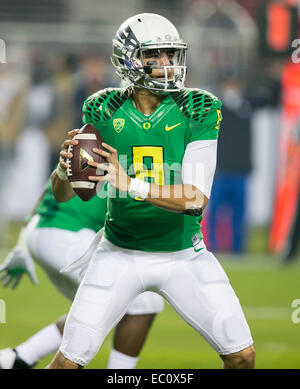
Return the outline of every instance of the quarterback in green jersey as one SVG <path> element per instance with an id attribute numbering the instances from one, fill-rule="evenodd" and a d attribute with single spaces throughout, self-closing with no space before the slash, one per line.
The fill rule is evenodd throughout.
<path id="1" fill-rule="evenodd" d="M 113 41 L 112 62 L 118 75 L 132 84 L 125 89 L 105 89 L 94 94 L 83 104 L 83 121 L 94 125 L 100 132 L 105 142 L 102 149 L 93 149 L 97 153 L 106 158 L 107 163 L 101 165 L 89 160 L 89 165 L 95 167 L 95 176 L 90 176 L 89 181 L 108 181 L 108 210 L 106 216 L 103 236 L 92 256 L 85 275 L 78 289 L 66 322 L 62 343 L 59 351 L 48 368 L 75 368 L 86 365 L 96 354 L 112 326 L 122 318 L 130 301 L 144 291 L 153 291 L 165 298 L 186 322 L 202 335 L 221 357 L 224 368 L 254 368 L 254 351 L 251 333 L 238 300 L 223 269 L 213 254 L 207 251 L 200 230 L 202 213 L 209 199 L 216 163 L 217 141 L 221 117 L 221 101 L 209 92 L 199 89 L 189 89 L 184 86 L 186 71 L 186 44 L 180 37 L 174 25 L 162 16 L 154 14 L 139 14 L 128 19 L 119 28 Z M 67 150 L 67 146 L 78 144 L 73 130 L 62 147 L 59 167 L 52 174 L 53 192 L 57 200 L 63 202 L 70 200 L 75 194 L 67 179 L 65 158 L 72 158 L 72 153 Z M 96 176 L 96 168 L 106 171 L 106 175 Z"/>
<path id="2" fill-rule="evenodd" d="M 52 193 L 50 181 L 31 218 L 21 232 L 19 240 L 16 246 L 9 254 L 3 264 L 0 265 L 1 280 L 4 286 L 16 287 L 20 281 L 23 274 L 27 273 L 34 284 L 38 283 L 32 258 L 40 265 L 58 291 L 72 301 L 80 282 L 81 274 L 87 269 L 84 265 L 79 269 L 66 273 L 60 273 L 60 270 L 78 258 L 91 246 L 92 242 L 99 240 L 101 233 L 96 234 L 103 227 L 107 208 L 105 194 L 107 186 L 103 187 L 101 193 L 88 202 L 84 202 L 78 197 L 74 197 L 71 201 L 63 203 L 57 203 Z M 135 367 L 138 360 L 138 355 L 142 347 L 155 315 L 163 310 L 163 299 L 158 295 L 152 292 L 145 292 L 137 297 L 128 308 L 126 314 L 117 326 L 114 333 L 113 348 L 110 354 L 108 364 L 108 369 L 131 369 Z M 65 314 L 54 323 L 47 326 L 16 347 L 0 350 L 0 369 L 32 368 L 40 359 L 58 350 L 61 342 L 65 318 Z"/>

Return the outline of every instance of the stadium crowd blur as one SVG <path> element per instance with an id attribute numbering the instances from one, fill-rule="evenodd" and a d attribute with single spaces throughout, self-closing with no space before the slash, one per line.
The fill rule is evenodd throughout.
<path id="1" fill-rule="evenodd" d="M 0 232 L 9 221 L 19 221 L 29 214 L 41 193 L 50 173 L 58 163 L 58 151 L 67 131 L 81 126 L 81 107 L 85 98 L 99 89 L 120 86 L 109 60 L 111 39 L 120 22 L 130 16 L 142 12 L 152 12 L 164 15 L 174 23 L 189 46 L 187 86 L 205 88 L 223 99 L 223 123 L 221 127 L 217 167 L 212 197 L 203 224 L 205 240 L 208 246 L 215 251 L 231 251 L 237 254 L 249 249 L 249 227 L 267 227 L 270 234 L 264 248 L 289 258 L 291 253 L 295 256 L 298 239 L 295 229 L 299 232 L 299 224 L 296 220 L 299 192 L 300 55 L 298 61 L 293 43 L 299 36 L 299 1 L 290 0 L 127 0 L 126 8 L 120 6 L 121 1 L 84 0 L 29 0 L 25 2 L 2 0 L 0 6 L 0 36 L 6 44 L 6 63 L 0 63 Z"/>

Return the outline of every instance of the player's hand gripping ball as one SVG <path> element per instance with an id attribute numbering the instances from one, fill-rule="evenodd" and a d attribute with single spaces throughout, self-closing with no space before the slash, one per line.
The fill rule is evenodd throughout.
<path id="1" fill-rule="evenodd" d="M 67 164 L 67 173 L 68 179 L 74 191 L 83 201 L 88 201 L 97 194 L 97 182 L 90 181 L 88 177 L 98 175 L 102 176 L 107 173 L 89 165 L 89 162 L 106 163 L 106 159 L 102 156 L 93 152 L 93 148 L 103 149 L 102 145 L 103 139 L 101 135 L 93 125 L 88 123 L 83 126 L 73 138 L 73 139 L 78 141 L 76 145 L 69 145 L 68 152 L 72 157 L 67 158 L 66 162 Z"/>

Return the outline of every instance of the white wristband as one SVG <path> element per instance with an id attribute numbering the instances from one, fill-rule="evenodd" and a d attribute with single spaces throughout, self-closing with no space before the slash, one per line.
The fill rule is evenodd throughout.
<path id="1" fill-rule="evenodd" d="M 134 198 L 137 197 L 144 200 L 148 195 L 150 190 L 150 184 L 148 183 L 135 178 L 133 179 L 131 179 L 129 188 L 128 192 L 130 195 L 130 196 Z"/>
<path id="2" fill-rule="evenodd" d="M 67 177 L 66 169 L 65 171 L 60 165 L 59 163 L 56 169 L 56 173 L 60 180 L 65 181 L 69 180 L 68 179 L 68 175 Z"/>

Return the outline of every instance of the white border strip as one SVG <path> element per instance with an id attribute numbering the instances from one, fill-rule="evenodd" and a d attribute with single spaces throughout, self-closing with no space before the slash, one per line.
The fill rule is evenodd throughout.
<path id="1" fill-rule="evenodd" d="M 97 138 L 95 134 L 78 134 L 72 139 L 77 140 L 97 140 Z"/>
<path id="2" fill-rule="evenodd" d="M 72 188 L 77 189 L 94 189 L 95 185 L 95 183 L 86 181 L 73 181 L 75 182 L 71 182 L 71 184 Z"/>

